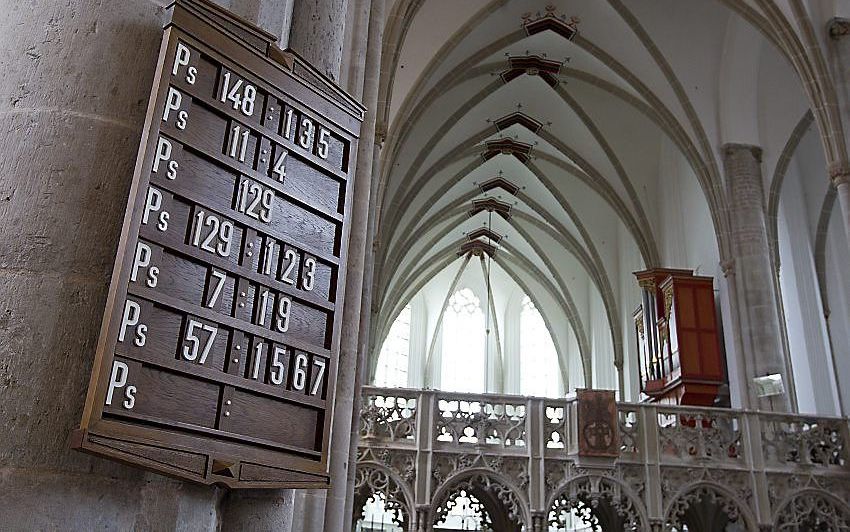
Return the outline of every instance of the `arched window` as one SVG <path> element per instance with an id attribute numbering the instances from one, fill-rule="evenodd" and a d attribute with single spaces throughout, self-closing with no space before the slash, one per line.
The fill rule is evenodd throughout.
<path id="1" fill-rule="evenodd" d="M 386 498 L 382 493 L 378 492 L 371 495 L 367 500 L 362 510 L 361 516 L 357 521 L 355 527 L 355 532 L 371 532 L 375 531 L 390 532 L 403 532 L 403 528 L 397 524 L 401 516 L 397 509 L 397 504 L 394 509 L 391 504 L 388 509 Z"/>
<path id="2" fill-rule="evenodd" d="M 491 530 L 492 524 L 484 506 L 476 496 L 465 489 L 461 489 L 452 493 L 447 500 L 437 511 L 437 516 L 439 520 L 434 526 L 434 531 L 447 530 L 455 531 L 460 530 L 478 531 Z"/>
<path id="3" fill-rule="evenodd" d="M 485 343 L 484 332 L 485 320 L 479 299 L 469 288 L 460 289 L 451 297 L 443 319 L 442 334 L 442 350 L 441 389 L 446 391 L 465 392 L 485 392 L 486 380 Z"/>
<path id="4" fill-rule="evenodd" d="M 543 318 L 530 298 L 526 295 L 521 302 L 522 308 L 520 315 L 520 389 L 522 394 L 527 395 L 550 397 L 556 397 L 560 394 L 559 385 L 560 368 L 559 370 L 556 350 Z"/>
<path id="5" fill-rule="evenodd" d="M 408 383 L 408 363 L 410 343 L 411 319 L 411 308 L 409 304 L 399 314 L 394 321 L 384 342 L 379 357 L 374 382 L 376 386 L 397 387 L 406 387 Z"/>

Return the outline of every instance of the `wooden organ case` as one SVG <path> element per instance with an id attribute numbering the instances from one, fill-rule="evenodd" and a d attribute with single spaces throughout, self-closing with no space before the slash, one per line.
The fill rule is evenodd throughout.
<path id="1" fill-rule="evenodd" d="M 726 376 L 725 359 L 720 347 L 719 330 L 716 316 L 712 277 L 696 276 L 692 270 L 658 269 L 634 272 L 642 291 L 642 303 L 634 313 L 642 391 L 646 401 L 677 405 L 714 406 L 720 389 L 725 383 Z"/>

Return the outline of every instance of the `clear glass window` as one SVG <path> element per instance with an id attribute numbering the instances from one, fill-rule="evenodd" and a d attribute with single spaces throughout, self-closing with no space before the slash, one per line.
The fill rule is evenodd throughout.
<path id="1" fill-rule="evenodd" d="M 460 289 L 451 297 L 443 319 L 442 334 L 442 354 L 441 389 L 446 391 L 463 392 L 484 392 L 486 383 L 485 319 L 479 298 L 468 288 Z"/>
<path id="2" fill-rule="evenodd" d="M 374 382 L 376 386 L 395 387 L 408 387 L 408 363 L 410 347 L 411 315 L 411 308 L 409 304 L 399 314 L 394 321 L 384 342 L 379 357 Z"/>
<path id="3" fill-rule="evenodd" d="M 526 295 L 521 302 L 522 308 L 520 314 L 520 390 L 523 395 L 528 395 L 548 397 L 558 397 L 560 393 L 559 386 L 559 378 L 560 372 L 555 347 L 542 316 L 530 298 Z"/>

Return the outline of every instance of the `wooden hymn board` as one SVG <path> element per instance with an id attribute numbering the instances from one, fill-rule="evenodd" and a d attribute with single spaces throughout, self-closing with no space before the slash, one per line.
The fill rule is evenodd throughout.
<path id="1" fill-rule="evenodd" d="M 166 25 L 82 422 L 71 438 L 75 448 L 184 479 L 233 487 L 327 487 L 330 426 L 336 375 L 357 138 L 365 109 L 298 57 L 276 49 L 273 37 L 205 0 L 179 0 L 170 6 L 170 20 Z"/>

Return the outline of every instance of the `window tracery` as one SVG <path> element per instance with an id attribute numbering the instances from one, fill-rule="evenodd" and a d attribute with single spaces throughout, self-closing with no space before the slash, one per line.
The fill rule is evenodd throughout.
<path id="1" fill-rule="evenodd" d="M 376 467 L 360 466 L 357 470 L 354 487 L 356 507 L 360 508 L 355 525 L 355 531 L 384 530 L 388 532 L 400 532 L 405 530 L 409 517 L 409 512 L 401 488 L 387 472 Z"/>
<path id="2" fill-rule="evenodd" d="M 435 530 L 445 529 L 450 530 L 460 529 L 464 530 L 487 531 L 492 530 L 492 524 L 489 516 L 481 501 L 466 489 L 458 489 L 450 494 L 446 502 L 439 507 L 436 512 L 436 519 Z"/>
<path id="3" fill-rule="evenodd" d="M 575 530 L 574 525 L 579 524 L 587 530 L 599 531 L 604 530 L 619 530 L 635 532 L 643 529 L 638 509 L 632 499 L 625 494 L 621 486 L 609 479 L 602 477 L 590 477 L 586 476 L 571 480 L 552 502 L 548 511 L 547 518 L 550 530 Z"/>
<path id="4" fill-rule="evenodd" d="M 388 501 L 384 495 L 378 492 L 370 495 L 363 506 L 361 516 L 355 524 L 355 532 L 365 532 L 377 530 L 388 532 L 404 532 L 403 523 L 404 525 L 403 513 L 398 503 L 394 501 Z"/>
<path id="5" fill-rule="evenodd" d="M 850 509 L 841 507 L 824 494 L 813 491 L 805 491 L 794 497 L 778 514 L 776 520 L 776 530 L 783 532 L 801 532 L 809 530 L 819 530 L 850 531 Z"/>
<path id="6" fill-rule="evenodd" d="M 674 532 L 686 530 L 690 527 L 694 527 L 696 523 L 710 523 L 713 528 L 726 529 L 727 525 L 739 528 L 745 528 L 746 522 L 742 514 L 743 509 L 739 501 L 727 494 L 720 491 L 709 485 L 700 485 L 676 498 L 668 512 L 664 530 L 668 532 Z"/>

